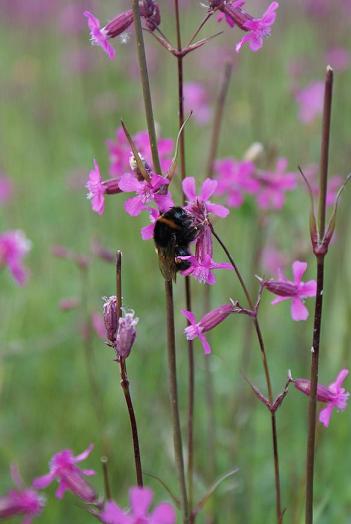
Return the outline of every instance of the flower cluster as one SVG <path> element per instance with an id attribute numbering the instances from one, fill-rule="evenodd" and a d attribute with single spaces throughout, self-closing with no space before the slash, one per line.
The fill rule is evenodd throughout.
<path id="1" fill-rule="evenodd" d="M 222 159 L 216 161 L 214 166 L 216 179 L 218 180 L 217 194 L 220 196 L 225 196 L 227 204 L 231 207 L 238 207 L 242 205 L 246 194 L 255 196 L 258 207 L 262 209 L 281 209 L 285 201 L 285 192 L 293 190 L 296 186 L 297 178 L 295 173 L 287 171 L 288 163 L 287 159 L 282 157 L 278 158 L 274 169 L 270 170 L 258 169 L 252 161 L 240 161 L 230 157 Z"/>

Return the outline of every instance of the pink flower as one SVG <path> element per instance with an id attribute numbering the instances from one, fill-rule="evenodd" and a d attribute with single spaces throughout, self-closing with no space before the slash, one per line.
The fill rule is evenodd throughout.
<path id="1" fill-rule="evenodd" d="M 199 322 L 196 322 L 195 316 L 191 311 L 181 310 L 181 313 L 184 315 L 190 324 L 184 330 L 187 340 L 193 340 L 198 337 L 204 349 L 204 354 L 209 354 L 212 352 L 211 347 L 204 335 L 207 332 L 211 330 L 226 319 L 233 312 L 233 304 L 225 304 L 220 306 L 206 314 Z"/>
<path id="2" fill-rule="evenodd" d="M 208 96 L 204 86 L 202 84 L 193 82 L 189 82 L 184 84 L 184 102 L 185 110 L 187 113 L 192 111 L 194 118 L 198 124 L 202 125 L 206 124 L 209 120 L 211 116 L 211 111 L 208 102 Z"/>
<path id="3" fill-rule="evenodd" d="M 323 108 L 324 90 L 324 82 L 313 82 L 306 87 L 296 92 L 295 97 L 297 103 L 299 108 L 299 118 L 303 123 L 307 124 L 312 122 L 318 115 L 322 113 Z"/>
<path id="4" fill-rule="evenodd" d="M 119 178 L 127 172 L 131 173 L 130 161 L 132 154 L 130 147 L 122 127 L 119 127 L 116 132 L 116 136 L 115 140 L 108 140 L 107 142 L 110 158 L 110 171 L 111 175 Z M 157 143 L 160 159 L 161 169 L 163 173 L 166 173 L 171 165 L 174 143 L 172 139 L 164 138 L 159 138 Z M 133 140 L 140 154 L 148 165 L 152 166 L 152 159 L 151 148 L 148 133 L 147 131 L 141 131 L 133 136 Z"/>
<path id="5" fill-rule="evenodd" d="M 260 183 L 253 177 L 256 169 L 254 164 L 249 161 L 238 161 L 233 158 L 224 158 L 215 162 L 214 168 L 218 185 L 215 193 L 220 196 L 225 196 L 228 206 L 233 207 L 240 207 L 244 200 L 244 193 L 253 194 L 260 189 Z"/>
<path id="6" fill-rule="evenodd" d="M 11 181 L 8 177 L 1 173 L 0 174 L 0 204 L 4 204 L 8 202 L 11 198 L 13 193 L 13 185 Z"/>
<path id="7" fill-rule="evenodd" d="M 292 266 L 294 281 L 288 281 L 281 273 L 279 280 L 263 280 L 262 285 L 270 292 L 279 296 L 271 302 L 274 305 L 283 301 L 288 300 L 292 300 L 291 311 L 292 319 L 296 321 L 307 319 L 309 315 L 308 311 L 303 302 L 305 298 L 316 296 L 316 280 L 311 280 L 307 282 L 302 282 L 302 277 L 307 268 L 307 263 L 298 261 L 295 261 Z"/>
<path id="8" fill-rule="evenodd" d="M 328 405 L 320 411 L 319 418 L 320 422 L 326 427 L 328 427 L 330 422 L 331 416 L 334 409 L 340 410 L 342 411 L 346 409 L 347 403 L 350 393 L 345 390 L 342 385 L 349 373 L 349 369 L 342 369 L 339 373 L 335 381 L 327 387 L 323 385 L 318 384 L 317 389 L 317 400 Z M 295 387 L 300 391 L 306 395 L 310 395 L 311 385 L 310 380 L 304 379 L 296 379 L 294 382 Z"/>
<path id="9" fill-rule="evenodd" d="M 260 185 L 260 189 L 256 192 L 256 197 L 258 205 L 261 209 L 267 209 L 271 208 L 275 209 L 279 209 L 283 207 L 285 200 L 285 192 L 295 189 L 296 185 L 296 174 L 292 172 L 286 172 L 288 164 L 287 159 L 280 157 L 277 161 L 276 166 L 274 171 L 258 171 L 256 178 Z"/>
<path id="10" fill-rule="evenodd" d="M 101 215 L 104 213 L 105 199 L 105 194 L 115 194 L 120 192 L 118 181 L 116 178 L 114 178 L 103 181 L 101 177 L 99 166 L 96 160 L 94 158 L 94 168 L 89 172 L 88 181 L 86 184 L 86 188 L 88 189 L 87 199 L 91 200 L 92 210 Z"/>
<path id="11" fill-rule="evenodd" d="M 220 217 L 225 217 L 229 214 L 229 210 L 224 206 L 210 202 L 210 198 L 215 192 L 218 185 L 218 181 L 207 178 L 203 183 L 199 195 L 196 194 L 195 177 L 188 177 L 183 180 L 182 185 L 184 193 L 187 198 L 187 204 L 186 209 L 192 214 L 199 225 L 203 225 L 208 219 L 208 215 L 211 213 Z"/>
<path id="12" fill-rule="evenodd" d="M 0 234 L 0 268 L 3 266 L 7 266 L 15 281 L 20 285 L 24 285 L 27 279 L 27 272 L 23 265 L 23 261 L 22 260 L 31 248 L 31 242 L 26 237 L 22 231 L 18 230 L 13 230 Z"/>
<path id="13" fill-rule="evenodd" d="M 189 268 L 181 272 L 183 276 L 188 276 L 190 275 L 200 282 L 212 285 L 216 284 L 216 279 L 214 273 L 213 275 L 213 270 L 218 269 L 233 269 L 232 265 L 228 263 L 217 263 L 213 261 L 210 255 L 206 255 L 203 260 L 200 260 L 194 256 L 180 256 L 176 258 L 182 260 L 187 260 L 191 264 Z"/>
<path id="14" fill-rule="evenodd" d="M 84 15 L 88 20 L 88 24 L 90 31 L 91 38 L 91 42 L 93 45 L 97 45 L 101 47 L 105 52 L 111 60 L 115 58 L 116 52 L 115 50 L 108 41 L 108 37 L 106 27 L 101 28 L 100 22 L 90 11 L 85 11 Z"/>
<path id="15" fill-rule="evenodd" d="M 127 512 L 123 510 L 113 501 L 106 503 L 100 517 L 103 523 L 108 524 L 176 524 L 176 515 L 175 511 L 171 505 L 167 503 L 162 503 L 157 506 L 152 513 L 147 513 L 153 497 L 152 489 L 135 487 L 130 489 L 129 494 L 131 511 Z"/>
<path id="16" fill-rule="evenodd" d="M 50 470 L 48 474 L 37 478 L 33 481 L 33 486 L 39 489 L 44 489 L 56 479 L 59 485 L 56 491 L 56 497 L 60 499 L 62 498 L 66 490 L 70 490 L 78 497 L 87 502 L 92 502 L 96 500 L 96 493 L 83 477 L 83 475 L 90 476 L 95 474 L 95 471 L 88 469 L 81 469 L 75 465 L 86 459 L 94 448 L 91 444 L 87 449 L 75 457 L 70 449 L 65 449 L 55 454 L 52 458 L 49 464 Z"/>
<path id="17" fill-rule="evenodd" d="M 5 495 L 0 498 L 0 520 L 16 516 L 23 516 L 22 524 L 31 524 L 33 518 L 40 514 L 45 504 L 45 497 L 38 494 L 38 492 L 31 488 L 24 488 L 22 480 L 16 468 L 11 466 L 11 475 L 13 480 L 16 485 L 17 489 L 11 490 Z"/>
<path id="18" fill-rule="evenodd" d="M 266 245 L 263 250 L 261 258 L 262 265 L 263 269 L 269 273 L 276 273 L 283 267 L 287 264 L 287 258 L 285 254 L 280 251 L 273 245 Z"/>
<path id="19" fill-rule="evenodd" d="M 244 27 L 246 31 L 248 31 L 236 46 L 236 51 L 239 52 L 244 44 L 247 43 L 252 51 L 256 52 L 262 47 L 264 38 L 271 35 L 271 28 L 274 23 L 276 19 L 276 11 L 279 7 L 279 3 L 274 1 L 269 6 L 261 18 L 255 18 L 249 19 L 244 23 Z"/>
<path id="20" fill-rule="evenodd" d="M 97 336 L 105 341 L 106 333 L 104 321 L 102 315 L 94 311 L 91 315 L 91 323 L 94 330 Z"/>
<path id="21" fill-rule="evenodd" d="M 159 190 L 169 184 L 169 180 L 164 177 L 153 173 L 150 177 L 150 181 L 139 181 L 135 175 L 127 173 L 120 178 L 119 185 L 120 189 L 125 192 L 136 192 L 136 196 L 129 199 L 125 202 L 125 209 L 128 214 L 132 216 L 138 216 L 143 210 L 147 209 L 147 204 L 154 200 L 160 210 L 161 211 L 166 211 L 173 206 L 173 202 L 169 194 L 160 194 Z"/>

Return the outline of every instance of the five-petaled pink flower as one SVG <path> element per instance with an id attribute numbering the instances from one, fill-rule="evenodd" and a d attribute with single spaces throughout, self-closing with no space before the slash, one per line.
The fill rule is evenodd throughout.
<path id="1" fill-rule="evenodd" d="M 276 19 L 276 11 L 279 7 L 279 3 L 274 1 L 269 6 L 261 18 L 255 18 L 249 19 L 245 22 L 244 27 L 247 32 L 236 46 L 236 51 L 239 52 L 244 44 L 247 43 L 252 51 L 256 52 L 262 47 L 264 38 L 271 35 L 271 28 L 274 23 Z"/>
<path id="2" fill-rule="evenodd" d="M 184 315 L 190 324 L 184 330 L 187 340 L 193 340 L 198 337 L 204 349 L 204 354 L 210 354 L 212 350 L 209 343 L 204 335 L 206 332 L 211 330 L 226 319 L 230 314 L 234 312 L 233 308 L 233 304 L 224 304 L 207 313 L 199 322 L 196 322 L 196 317 L 191 311 L 185 310 L 180 311 Z"/>
<path id="3" fill-rule="evenodd" d="M 105 199 L 105 194 L 115 194 L 121 192 L 117 178 L 113 178 L 105 180 L 102 180 L 100 172 L 99 166 L 96 160 L 94 158 L 94 168 L 89 172 L 88 181 L 85 186 L 88 190 L 87 198 L 91 201 L 92 210 L 101 215 L 104 213 Z"/>
<path id="4" fill-rule="evenodd" d="M 302 282 L 302 277 L 307 268 L 307 263 L 299 261 L 295 261 L 292 266 L 294 281 L 288 281 L 281 273 L 279 280 L 261 280 L 262 286 L 278 297 L 272 301 L 272 304 L 276 304 L 286 300 L 292 300 L 291 311 L 292 319 L 296 321 L 308 319 L 309 314 L 307 309 L 303 302 L 305 298 L 316 296 L 316 280 L 311 280 L 307 282 Z"/>
<path id="5" fill-rule="evenodd" d="M 2 266 L 7 266 L 15 281 L 20 285 L 24 285 L 27 278 L 27 272 L 23 265 L 23 261 L 22 260 L 31 248 L 31 242 L 26 237 L 22 231 L 18 230 L 10 231 L 0 234 L 0 270 Z"/>
<path id="6" fill-rule="evenodd" d="M 328 427 L 330 422 L 331 416 L 334 409 L 340 410 L 342 411 L 346 409 L 347 403 L 350 393 L 345 390 L 342 385 L 349 373 L 349 369 L 342 369 L 339 373 L 335 381 L 327 387 L 320 384 L 317 385 L 317 400 L 327 404 L 326 407 L 321 410 L 319 417 L 320 422 L 326 427 Z M 310 380 L 306 379 L 295 379 L 294 384 L 297 389 L 306 395 L 310 395 L 311 385 Z"/>
<path id="7" fill-rule="evenodd" d="M 120 178 L 119 185 L 120 189 L 125 192 L 136 192 L 137 196 L 128 199 L 125 203 L 125 209 L 128 214 L 132 216 L 136 216 L 146 209 L 149 202 L 154 201 L 162 213 L 173 206 L 173 202 L 169 194 L 160 194 L 159 190 L 169 184 L 169 180 L 164 177 L 153 173 L 148 181 L 147 180 L 139 181 L 134 174 L 126 173 Z"/>
<path id="8" fill-rule="evenodd" d="M 183 276 L 191 276 L 200 282 L 212 285 L 216 284 L 216 279 L 214 273 L 213 275 L 213 270 L 220 269 L 233 269 L 232 265 L 228 263 L 217 263 L 212 259 L 210 255 L 206 254 L 202 260 L 193 255 L 187 256 L 180 256 L 176 258 L 187 261 L 191 264 L 189 268 L 181 272 Z"/>
<path id="9" fill-rule="evenodd" d="M 109 38 L 105 27 L 101 28 L 100 20 L 94 16 L 91 12 L 85 10 L 84 15 L 88 20 L 88 24 L 90 31 L 91 38 L 91 42 L 93 45 L 97 45 L 101 47 L 105 52 L 111 60 L 115 58 L 116 52 L 107 39 Z"/>
<path id="10" fill-rule="evenodd" d="M 207 221 L 209 212 L 220 217 L 225 217 L 229 214 L 229 210 L 224 206 L 210 202 L 210 198 L 215 192 L 218 185 L 218 181 L 207 178 L 203 183 L 199 195 L 196 194 L 195 177 L 186 177 L 182 183 L 183 191 L 187 199 L 186 209 L 193 215 L 198 226 L 204 225 Z"/>
<path id="11" fill-rule="evenodd" d="M 0 520 L 16 516 L 23 516 L 22 524 L 31 524 L 33 518 L 40 514 L 45 504 L 45 497 L 39 494 L 38 492 L 31 488 L 25 488 L 17 468 L 13 466 L 11 469 L 11 475 L 17 489 L 10 490 L 6 495 L 0 497 Z"/>
<path id="12" fill-rule="evenodd" d="M 61 499 L 66 491 L 69 490 L 84 501 L 89 502 L 95 501 L 97 497 L 95 491 L 86 481 L 82 475 L 90 476 L 95 474 L 95 471 L 90 469 L 80 469 L 76 464 L 86 459 L 94 448 L 91 444 L 87 449 L 77 456 L 74 456 L 72 450 L 68 449 L 64 449 L 53 456 L 49 464 L 49 473 L 43 476 L 36 478 L 33 482 L 33 486 L 38 489 L 46 488 L 50 484 L 56 479 L 58 482 L 58 487 L 56 491 L 56 497 Z"/>
<path id="13" fill-rule="evenodd" d="M 144 487 L 135 487 L 130 489 L 129 494 L 131 508 L 129 512 L 124 511 L 113 501 L 106 502 L 100 516 L 101 521 L 106 524 L 176 524 L 176 514 L 174 508 L 168 503 L 161 503 L 149 514 L 149 508 L 153 497 L 153 493 L 151 489 Z"/>

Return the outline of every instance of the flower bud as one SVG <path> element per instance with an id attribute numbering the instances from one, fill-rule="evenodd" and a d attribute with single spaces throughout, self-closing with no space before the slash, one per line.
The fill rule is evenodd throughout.
<path id="1" fill-rule="evenodd" d="M 113 38 L 120 35 L 128 29 L 133 22 L 133 13 L 131 9 L 117 15 L 114 19 L 105 26 L 103 30 L 107 38 Z"/>
<path id="2" fill-rule="evenodd" d="M 107 340 L 108 340 L 110 344 L 114 346 L 116 338 L 117 328 L 117 301 L 116 296 L 112 296 L 108 298 L 106 296 L 104 300 L 105 300 L 103 308 L 103 314 Z"/>
<path id="3" fill-rule="evenodd" d="M 130 353 L 136 337 L 136 326 L 140 318 L 135 317 L 135 312 L 132 310 L 123 310 L 123 316 L 119 318 L 119 324 L 114 347 L 115 347 L 117 358 L 126 359 Z"/>

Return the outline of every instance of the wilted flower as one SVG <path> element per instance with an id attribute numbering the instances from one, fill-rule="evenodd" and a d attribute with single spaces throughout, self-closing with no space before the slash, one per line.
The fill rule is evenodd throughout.
<path id="1" fill-rule="evenodd" d="M 316 295 L 316 280 L 311 280 L 307 282 L 302 282 L 302 277 L 307 268 L 307 263 L 299 261 L 295 261 L 292 266 L 294 281 L 289 281 L 281 273 L 278 280 L 260 280 L 262 286 L 272 293 L 278 295 L 278 297 L 272 301 L 272 304 L 276 304 L 286 300 L 292 300 L 291 311 L 292 319 L 296 321 L 307 319 L 309 314 L 307 309 L 304 304 L 304 298 L 313 297 Z"/>
<path id="2" fill-rule="evenodd" d="M 90 476 L 95 474 L 95 471 L 90 469 L 81 469 L 75 465 L 86 459 L 94 448 L 91 444 L 87 449 L 77 456 L 74 456 L 72 450 L 68 449 L 63 450 L 55 454 L 52 458 L 49 464 L 50 468 L 50 472 L 43 476 L 36 478 L 33 482 L 33 487 L 40 489 L 46 488 L 50 484 L 56 479 L 59 485 L 56 491 L 56 497 L 61 499 L 66 491 L 70 491 L 83 500 L 87 502 L 94 502 L 97 497 L 95 491 L 86 481 L 82 475 Z"/>
<path id="3" fill-rule="evenodd" d="M 176 514 L 174 509 L 169 503 L 162 503 L 157 506 L 152 513 L 147 513 L 153 497 L 152 489 L 146 488 L 135 487 L 130 489 L 129 493 L 130 503 L 130 511 L 126 512 L 119 507 L 115 502 L 111 501 L 105 503 L 103 510 L 100 515 L 101 521 L 106 524 L 137 524 L 141 523 L 150 524 L 176 524 Z"/>
<path id="4" fill-rule="evenodd" d="M 328 427 L 330 422 L 331 416 L 334 409 L 340 410 L 342 411 L 346 409 L 347 403 L 350 393 L 345 390 L 342 385 L 349 373 L 349 369 L 342 369 L 339 373 L 335 381 L 327 387 L 320 384 L 317 385 L 317 400 L 328 405 L 320 411 L 319 418 L 320 422 L 326 427 Z M 293 381 L 296 388 L 303 393 L 308 396 L 310 395 L 311 387 L 310 379 L 295 379 Z"/>
<path id="5" fill-rule="evenodd" d="M 41 495 L 35 490 L 31 488 L 27 488 L 23 487 L 23 483 L 19 474 L 16 468 L 12 466 L 11 471 L 11 475 L 17 489 L 10 490 L 6 495 L 0 497 L 0 520 L 17 516 L 23 516 L 22 524 L 31 524 L 33 518 L 40 514 L 45 504 L 45 497 Z"/>
<path id="6" fill-rule="evenodd" d="M 324 88 L 324 82 L 313 82 L 301 90 L 296 91 L 295 97 L 299 110 L 299 118 L 303 123 L 307 124 L 313 121 L 318 115 L 322 113 L 323 108 Z"/>
<path id="7" fill-rule="evenodd" d="M 116 296 L 104 297 L 103 314 L 103 318 L 105 326 L 106 332 L 106 337 L 109 343 L 114 346 L 116 338 L 117 328 L 117 301 Z"/>
<path id="8" fill-rule="evenodd" d="M 15 281 L 20 285 L 24 285 L 27 278 L 27 272 L 23 265 L 23 258 L 29 251 L 31 247 L 31 242 L 28 240 L 23 232 L 19 230 L 13 230 L 0 234 L 0 267 L 7 266 Z"/>

